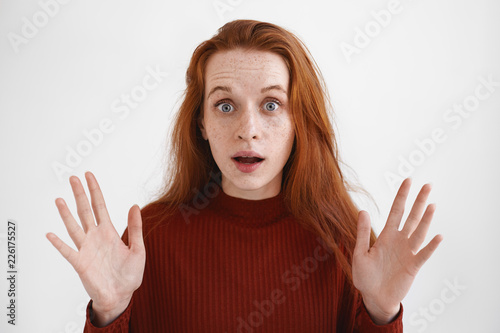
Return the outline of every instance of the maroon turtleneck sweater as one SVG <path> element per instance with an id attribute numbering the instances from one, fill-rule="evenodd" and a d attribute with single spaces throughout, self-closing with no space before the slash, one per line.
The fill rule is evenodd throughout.
<path id="1" fill-rule="evenodd" d="M 350 310 L 340 300 L 344 281 L 342 272 L 333 255 L 315 235 L 301 226 L 285 208 L 282 193 L 274 197 L 261 200 L 249 200 L 230 196 L 220 190 L 203 205 L 203 200 L 184 206 L 147 236 L 151 223 L 143 223 L 146 258 L 145 270 L 142 284 L 134 293 L 130 304 L 120 316 L 106 327 L 97 328 L 91 322 L 93 300 L 89 301 L 84 332 L 233 332 L 240 333 L 263 332 L 342 332 L 336 328 L 339 320 L 350 312 L 354 314 L 349 320 L 355 324 L 354 332 L 402 332 L 402 309 L 394 321 L 386 325 L 375 325 L 369 316 L 360 297 Z M 158 206 L 149 205 L 141 210 L 143 219 L 156 211 Z M 128 245 L 127 228 L 121 238 Z"/>

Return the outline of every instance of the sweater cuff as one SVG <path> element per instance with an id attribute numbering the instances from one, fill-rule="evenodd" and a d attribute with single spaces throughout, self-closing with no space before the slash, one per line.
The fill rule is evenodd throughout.
<path id="1" fill-rule="evenodd" d="M 360 333 L 366 332 L 375 333 L 403 333 L 403 324 L 402 320 L 403 314 L 403 306 L 400 302 L 400 310 L 396 317 L 389 323 L 382 325 L 378 325 L 374 323 L 367 310 L 363 302 L 361 300 L 360 312 L 356 319 L 358 328 Z"/>
<path id="2" fill-rule="evenodd" d="M 132 297 L 130 302 L 124 312 L 117 317 L 113 322 L 104 327 L 97 327 L 91 323 L 91 318 L 93 314 L 91 306 L 92 306 L 93 300 L 91 299 L 88 304 L 86 310 L 86 320 L 84 329 L 84 333 L 105 332 L 129 332 L 129 324 L 132 306 L 134 298 Z"/>

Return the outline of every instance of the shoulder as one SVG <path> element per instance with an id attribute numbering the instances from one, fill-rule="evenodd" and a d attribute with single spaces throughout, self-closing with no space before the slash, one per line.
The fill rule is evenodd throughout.
<path id="1" fill-rule="evenodd" d="M 145 237 L 150 233 L 157 228 L 167 225 L 177 213 L 177 209 L 173 209 L 168 205 L 164 203 L 153 202 L 145 205 L 141 210 L 141 214 L 143 229 L 143 233 Z"/>
<path id="2" fill-rule="evenodd" d="M 166 208 L 167 208 L 167 205 L 163 203 L 153 202 L 146 204 L 145 206 L 141 208 L 141 215 L 142 219 L 148 221 L 152 219 L 155 219 L 161 216 Z"/>

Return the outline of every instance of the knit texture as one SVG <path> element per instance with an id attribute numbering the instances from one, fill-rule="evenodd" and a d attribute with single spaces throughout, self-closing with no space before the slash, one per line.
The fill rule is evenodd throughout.
<path id="1" fill-rule="evenodd" d="M 199 195 L 192 203 L 181 205 L 175 214 L 164 221 L 145 237 L 146 255 L 146 265 L 142 284 L 133 294 L 132 300 L 125 311 L 107 327 L 97 328 L 91 322 L 93 300 L 89 301 L 84 332 L 235 332 L 240 333 L 263 332 L 340 332 L 336 326 L 345 313 L 353 313 L 352 321 L 355 327 L 352 332 L 402 332 L 402 309 L 394 321 L 386 325 L 374 325 L 360 298 L 354 304 L 352 309 L 346 309 L 340 300 L 344 282 L 344 276 L 333 255 L 320 239 L 300 225 L 286 209 L 282 192 L 275 197 L 259 200 L 250 200 L 228 196 L 218 185 L 205 195 Z M 149 205 L 141 211 L 143 218 L 154 213 L 158 206 Z M 151 223 L 143 223 L 144 236 L 150 231 Z M 127 228 L 121 238 L 128 245 Z"/>

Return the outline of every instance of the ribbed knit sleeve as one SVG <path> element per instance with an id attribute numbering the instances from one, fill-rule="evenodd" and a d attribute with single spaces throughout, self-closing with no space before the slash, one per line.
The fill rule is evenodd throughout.
<path id="1" fill-rule="evenodd" d="M 104 327 L 97 327 L 92 324 L 91 319 L 93 317 L 91 305 L 92 307 L 92 300 L 90 300 L 87 306 L 86 313 L 86 320 L 84 329 L 84 333 L 97 333 L 101 332 L 112 333 L 125 333 L 129 332 L 129 324 L 131 313 L 132 306 L 133 302 L 133 297 L 131 301 L 125 311 L 111 323 Z"/>
<path id="2" fill-rule="evenodd" d="M 403 312 L 403 308 L 402 304 L 399 312 L 397 316 L 389 323 L 385 325 L 378 325 L 374 323 L 369 314 L 360 297 L 357 305 L 356 318 L 354 333 L 403 333 L 403 325 L 402 320 Z"/>

